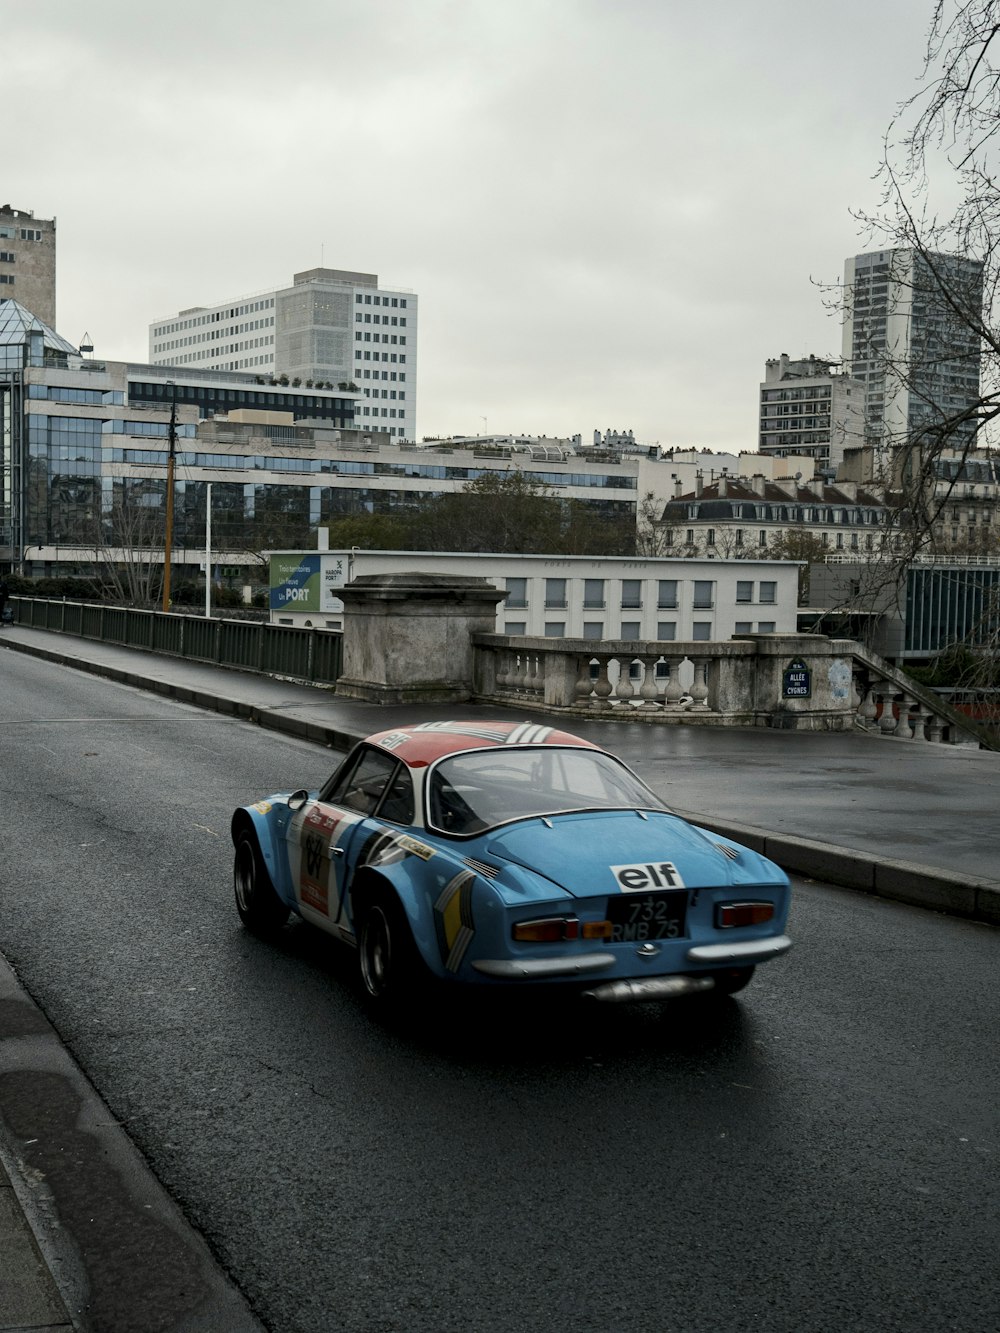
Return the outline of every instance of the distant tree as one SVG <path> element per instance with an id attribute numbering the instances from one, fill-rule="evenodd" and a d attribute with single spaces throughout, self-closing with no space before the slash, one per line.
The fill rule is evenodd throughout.
<path id="1" fill-rule="evenodd" d="M 515 467 L 501 472 L 490 472 L 467 483 L 461 492 L 441 496 L 425 507 L 415 524 L 414 537 L 417 549 L 510 553 L 540 553 L 559 548 L 562 526 L 562 507 L 549 488 Z"/>
<path id="2" fill-rule="evenodd" d="M 935 0 L 931 12 L 923 66 L 916 91 L 901 104 L 886 134 L 878 176 L 884 191 L 879 209 L 858 215 L 871 245 L 905 252 L 897 272 L 887 274 L 912 290 L 913 302 L 931 313 L 926 345 L 902 355 L 876 324 L 868 326 L 865 352 L 875 373 L 884 376 L 887 400 L 895 386 L 905 386 L 919 402 L 919 422 L 895 432 L 885 423 L 879 438 L 877 476 L 906 518 L 896 529 L 902 538 L 901 561 L 927 547 L 961 479 L 957 468 L 942 486 L 942 459 L 964 459 L 973 448 L 989 442 L 1000 408 L 1000 42 L 1000 0 Z M 978 362 L 980 391 L 971 403 L 963 391 L 948 396 L 927 390 L 926 366 L 952 367 L 958 377 Z M 978 277 L 949 259 L 950 255 L 981 262 L 982 295 Z M 939 213 L 936 200 L 958 196 L 958 203 Z M 854 310 L 862 329 L 864 315 Z"/>
<path id="3" fill-rule="evenodd" d="M 413 537 L 413 522 L 409 515 L 365 512 L 333 519 L 328 526 L 330 548 L 336 550 L 342 550 L 354 547 L 367 550 L 410 550 Z"/>
<path id="4" fill-rule="evenodd" d="M 663 502 L 657 499 L 653 491 L 647 491 L 638 502 L 635 529 L 635 554 L 653 557 L 675 555 L 676 526 L 662 522 Z"/>
<path id="5" fill-rule="evenodd" d="M 806 529 L 791 527 L 772 536 L 765 551 L 761 552 L 766 558 L 801 562 L 798 573 L 798 605 L 808 605 L 810 592 L 810 567 L 812 563 L 823 563 L 829 550 L 816 535 Z"/>
<path id="6" fill-rule="evenodd" d="M 562 528 L 549 550 L 569 555 L 630 556 L 636 554 L 636 522 L 631 514 L 605 515 L 584 501 L 572 500 L 563 504 Z"/>

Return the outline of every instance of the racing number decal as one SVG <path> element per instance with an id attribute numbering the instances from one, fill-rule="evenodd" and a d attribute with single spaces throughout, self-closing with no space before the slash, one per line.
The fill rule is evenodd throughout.
<path id="1" fill-rule="evenodd" d="M 641 892 L 684 888 L 685 884 L 680 874 L 672 862 L 619 865 L 610 868 L 622 893 Z"/>
<path id="2" fill-rule="evenodd" d="M 320 805 L 313 805 L 305 816 L 302 827 L 298 891 L 303 906 L 328 916 L 330 912 L 329 901 L 331 870 L 331 849 L 348 826 L 358 822 L 358 816 L 326 811 Z"/>

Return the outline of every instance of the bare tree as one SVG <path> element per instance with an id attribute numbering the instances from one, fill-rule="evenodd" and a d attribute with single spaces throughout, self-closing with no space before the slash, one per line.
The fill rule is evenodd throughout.
<path id="1" fill-rule="evenodd" d="M 877 208 L 857 214 L 870 255 L 831 300 L 850 318 L 854 344 L 844 350 L 855 374 L 868 380 L 867 443 L 854 480 L 882 489 L 893 510 L 892 522 L 873 552 L 863 552 L 852 603 L 880 608 L 905 595 L 907 568 L 923 554 L 984 555 L 996 546 L 990 533 L 968 513 L 975 471 L 985 457 L 995 485 L 1000 469 L 983 450 L 996 443 L 1000 402 L 1000 0 L 932 0 L 923 65 L 915 92 L 900 104 L 886 133 L 876 177 L 883 191 Z M 990 636 L 977 633 L 977 654 L 981 657 Z"/>
<path id="2" fill-rule="evenodd" d="M 134 480 L 124 479 L 114 483 L 109 508 L 95 518 L 95 549 L 96 579 L 105 598 L 132 606 L 153 606 L 159 603 L 163 574 L 164 540 L 164 481 L 143 478 Z"/>
<path id="3" fill-rule="evenodd" d="M 911 408 L 905 419 L 869 421 L 876 477 L 907 511 L 903 557 L 928 548 L 962 477 L 962 464 L 976 448 L 993 442 L 993 425 L 1000 412 L 1000 146 L 1000 40 L 1000 0 L 935 0 L 929 25 L 924 63 L 917 91 L 902 103 L 886 134 L 877 176 L 882 186 L 881 206 L 874 212 L 857 214 L 871 243 L 892 249 L 884 284 L 914 312 L 914 336 L 903 349 L 891 334 L 892 307 L 874 316 L 873 283 L 859 281 L 843 295 L 870 372 L 884 382 L 885 402 L 905 390 Z"/>

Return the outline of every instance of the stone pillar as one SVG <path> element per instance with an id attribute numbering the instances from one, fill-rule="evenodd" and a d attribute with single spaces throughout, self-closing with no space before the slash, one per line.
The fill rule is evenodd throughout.
<path id="1" fill-rule="evenodd" d="M 461 703 L 472 697 L 473 667 L 472 634 L 495 632 L 497 604 L 507 595 L 485 579 L 470 576 L 417 573 L 359 576 L 340 591 L 344 606 L 343 673 L 336 682 L 337 696 L 387 704 Z"/>
<path id="2" fill-rule="evenodd" d="M 854 641 L 835 640 L 816 635 L 743 635 L 756 643 L 757 711 L 770 715 L 770 727 L 782 729 L 811 730 L 848 730 L 853 727 L 855 711 L 852 678 Z M 794 694 L 795 685 L 786 679 L 786 672 L 799 678 L 803 673 L 789 671 L 796 663 L 804 666 L 808 692 L 798 697 Z"/>

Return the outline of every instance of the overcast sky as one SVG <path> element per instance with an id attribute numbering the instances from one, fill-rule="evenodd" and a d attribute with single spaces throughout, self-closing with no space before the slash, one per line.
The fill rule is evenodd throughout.
<path id="1" fill-rule="evenodd" d="M 844 0 L 830 7 L 774 0 L 720 0 L 697 7 L 681 0 L 318 0 L 176 0 L 156 6 L 137 0 L 51 0 L 45 5 L 4 4 L 0 83 L 9 110 L 0 201 L 58 221 L 58 331 L 75 343 L 88 330 L 100 357 L 146 361 L 149 323 L 182 309 L 288 284 L 294 272 L 320 265 L 367 271 L 420 294 L 418 433 L 514 432 L 560 435 L 630 427 L 641 441 L 719 449 L 754 449 L 757 390 L 766 357 L 840 354 L 840 330 L 813 281 L 837 281 L 846 256 L 866 248 L 850 210 L 872 204 L 881 135 L 919 73 L 930 0 Z"/>

